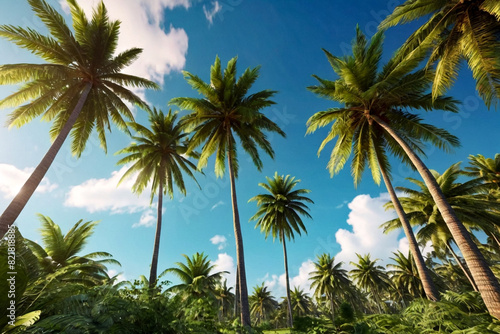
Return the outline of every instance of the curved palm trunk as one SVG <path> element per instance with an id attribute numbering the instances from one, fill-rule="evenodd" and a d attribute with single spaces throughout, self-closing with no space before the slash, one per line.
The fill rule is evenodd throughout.
<path id="1" fill-rule="evenodd" d="M 287 301 L 288 307 L 288 311 L 287 315 L 288 321 L 288 325 L 290 328 L 293 327 L 293 319 L 291 303 L 290 290 L 289 279 L 288 268 L 288 264 L 286 246 L 284 232 L 282 231 L 280 232 L 283 245 L 284 259 L 285 272 L 286 284 Z"/>
<path id="2" fill-rule="evenodd" d="M 157 275 L 157 271 L 159 252 L 160 238 L 161 234 L 162 222 L 162 213 L 163 191 L 163 184 L 160 180 L 159 189 L 158 200 L 157 217 L 157 221 L 153 254 L 151 265 L 149 283 L 149 287 L 152 288 L 156 285 Z M 159 169 L 162 170 L 162 168 Z"/>
<path id="3" fill-rule="evenodd" d="M 498 319 L 500 319 L 500 285 L 477 246 L 464 226 L 457 217 L 454 211 L 447 201 L 435 179 L 429 170 L 425 165 L 409 146 L 391 127 L 377 116 L 371 117 L 392 136 L 404 150 L 422 177 L 432 196 L 439 210 L 463 256 L 489 312 Z"/>
<path id="4" fill-rule="evenodd" d="M 385 184 L 396 212 L 399 218 L 404 231 L 405 235 L 408 240 L 410 250 L 415 262 L 418 272 L 420 278 L 426 295 L 429 300 L 435 301 L 439 301 L 439 295 L 431 277 L 420 250 L 413 231 L 394 189 L 388 175 L 384 168 L 380 168 Z"/>
<path id="5" fill-rule="evenodd" d="M 235 237 L 237 255 L 238 275 L 238 280 L 240 291 L 240 310 L 241 322 L 243 327 L 251 327 L 250 314 L 249 310 L 248 295 L 246 278 L 243 243 L 237 201 L 235 186 L 235 181 L 231 156 L 231 151 L 229 148 L 228 153 L 228 167 L 230 179 L 231 191 L 231 197 L 233 212 L 233 222 Z"/>
<path id="6" fill-rule="evenodd" d="M 0 239 L 2 239 L 5 234 L 17 218 L 37 188 L 47 172 L 64 142 L 74 125 L 80 113 L 92 87 L 92 83 L 88 82 L 86 85 L 76 105 L 65 124 L 47 152 L 33 172 L 12 201 L 8 206 L 0 217 Z"/>
<path id="7" fill-rule="evenodd" d="M 474 290 L 474 291 L 478 292 L 477 286 L 476 285 L 474 281 L 469 272 L 453 249 L 449 243 L 450 242 L 446 242 L 446 246 L 461 269 L 462 270 L 469 281 L 469 282 Z"/>

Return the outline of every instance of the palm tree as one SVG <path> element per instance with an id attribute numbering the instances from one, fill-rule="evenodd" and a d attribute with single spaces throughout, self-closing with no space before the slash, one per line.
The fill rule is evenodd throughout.
<path id="1" fill-rule="evenodd" d="M 254 291 L 249 297 L 250 306 L 251 314 L 256 319 L 254 324 L 260 324 L 264 320 L 268 319 L 271 312 L 275 310 L 278 306 L 278 303 L 272 295 L 267 286 L 264 286 L 264 282 L 262 285 L 254 287 Z"/>
<path id="2" fill-rule="evenodd" d="M 383 292 L 388 290 L 391 284 L 388 276 L 383 267 L 375 264 L 380 259 L 370 260 L 370 253 L 363 256 L 356 254 L 358 257 L 358 263 L 350 262 L 354 267 L 350 272 L 350 274 L 360 288 L 367 292 L 371 295 L 372 299 L 377 305 L 381 314 L 382 310 L 381 304 L 385 304 L 382 298 Z"/>
<path id="3" fill-rule="evenodd" d="M 275 172 L 273 179 L 266 177 L 268 183 L 259 183 L 260 186 L 270 193 L 262 194 L 253 197 L 249 201 L 256 201 L 258 208 L 257 213 L 250 219 L 257 221 L 255 228 L 260 227 L 266 238 L 271 234 L 274 241 L 277 237 L 283 246 L 286 286 L 288 302 L 288 321 L 289 327 L 293 327 L 292 307 L 290 301 L 290 292 L 288 266 L 287 252 L 285 239 L 289 240 L 294 239 L 294 231 L 300 235 L 302 230 L 307 233 L 307 231 L 300 215 L 312 218 L 307 211 L 309 207 L 303 202 L 313 203 L 313 201 L 304 195 L 310 192 L 310 190 L 304 189 L 293 189 L 300 181 L 288 175 L 286 177 Z"/>
<path id="4" fill-rule="evenodd" d="M 59 226 L 50 218 L 44 215 L 38 214 L 42 226 L 40 230 L 44 247 L 33 241 L 25 239 L 29 248 L 38 259 L 41 268 L 48 274 L 52 274 L 56 273 L 56 276 L 65 281 L 71 281 L 88 285 L 102 284 L 109 280 L 106 264 L 111 264 L 120 265 L 120 263 L 112 258 L 111 254 L 104 252 L 95 252 L 84 255 L 78 255 L 83 249 L 89 238 L 93 233 L 98 222 L 94 221 L 83 222 L 81 219 L 64 235 Z"/>
<path id="5" fill-rule="evenodd" d="M 224 175 L 227 160 L 231 191 L 233 218 L 237 255 L 239 297 L 241 305 L 241 324 L 246 327 L 251 325 L 247 290 L 243 243 L 235 185 L 235 180 L 238 175 L 237 144 L 236 137 L 238 137 L 242 147 L 250 156 L 259 171 L 263 166 L 257 146 L 273 158 L 274 152 L 269 141 L 263 131 L 275 132 L 284 137 L 284 132 L 273 122 L 262 113 L 260 110 L 275 103 L 269 99 L 274 95 L 275 91 L 265 90 L 251 94 L 247 93 L 258 77 L 260 68 L 247 69 L 237 80 L 236 75 L 236 57 L 228 62 L 226 69 L 222 72 L 220 60 L 217 56 L 215 62 L 211 68 L 210 77 L 210 83 L 206 83 L 199 77 L 188 72 L 183 72 L 188 83 L 204 97 L 202 98 L 179 97 L 172 99 L 170 103 L 193 112 L 183 117 L 182 121 L 188 131 L 194 132 L 189 147 L 191 151 L 203 144 L 197 168 L 202 169 L 207 165 L 208 159 L 212 154 L 216 153 L 215 162 L 215 172 L 218 178 Z"/>
<path id="6" fill-rule="evenodd" d="M 430 95 L 426 93 L 431 81 L 430 75 L 422 70 L 413 72 L 421 56 L 407 57 L 400 61 L 401 52 L 395 54 L 381 72 L 377 74 L 377 68 L 381 58 L 383 37 L 382 33 L 376 33 L 369 44 L 358 26 L 356 39 L 353 43 L 353 56 L 347 56 L 341 59 L 324 50 L 332 67 L 339 77 L 335 82 L 315 77 L 321 85 L 309 87 L 311 91 L 323 97 L 343 103 L 344 107 L 331 109 L 314 114 L 308 121 L 308 134 L 333 122 L 330 132 L 319 148 L 318 154 L 322 151 L 326 144 L 338 136 L 338 140 L 332 152 L 328 167 L 332 176 L 342 169 L 353 152 L 351 171 L 356 186 L 360 181 L 363 171 L 367 165 L 371 170 L 374 181 L 379 184 L 382 178 L 393 202 L 407 238 L 428 298 L 432 300 L 438 300 L 438 294 L 427 269 L 410 225 L 399 203 L 391 182 L 387 151 L 409 164 L 411 163 L 399 144 L 374 118 L 379 116 L 404 132 L 404 138 L 414 150 L 424 155 L 423 142 L 426 141 L 446 150 L 458 144 L 458 139 L 444 130 L 425 123 L 417 116 L 402 109 L 427 109 L 435 108 L 454 111 L 456 107 L 454 101 L 448 98 L 440 97 L 433 103 Z"/>
<path id="7" fill-rule="evenodd" d="M 228 311 L 234 303 L 235 298 L 235 294 L 231 292 L 232 288 L 227 286 L 227 279 L 224 279 L 224 281 L 219 281 L 215 288 L 215 297 L 219 302 L 219 322 L 226 317 Z"/>
<path id="8" fill-rule="evenodd" d="M 386 266 L 392 270 L 387 271 L 393 284 L 400 297 L 403 302 L 408 300 L 407 295 L 412 299 L 424 297 L 425 293 L 414 261 L 409 252 L 407 257 L 400 251 L 398 251 L 393 253 L 395 257 L 389 258 L 395 262 Z"/>
<path id="9" fill-rule="evenodd" d="M 482 182 L 483 182 L 491 186 L 490 194 L 498 200 L 500 197 L 500 154 L 496 153 L 494 158 L 485 158 L 483 155 L 479 154 L 475 156 L 470 154 L 469 158 L 469 162 L 470 166 L 465 167 L 465 174 L 471 177 L 476 178 L 481 178 Z"/>
<path id="10" fill-rule="evenodd" d="M 379 28 L 383 29 L 403 23 L 425 18 L 426 22 L 407 39 L 405 47 L 411 49 L 432 47 L 432 51 L 427 66 L 438 60 L 432 91 L 434 97 L 443 94 L 453 83 L 458 75 L 459 63 L 462 58 L 466 60 L 476 82 L 476 89 L 489 108 L 493 100 L 495 106 L 500 96 L 500 59 L 498 55 L 500 51 L 500 7 L 497 0 L 477 0 L 473 1 L 455 0 L 409 0 L 397 7 L 381 24 Z"/>
<path id="11" fill-rule="evenodd" d="M 304 292 L 304 290 L 297 287 L 294 287 L 290 294 L 290 298 L 293 312 L 295 316 L 300 317 L 306 316 L 310 314 L 312 310 L 313 304 L 308 294 Z M 284 298 L 288 304 L 287 298 Z"/>
<path id="12" fill-rule="evenodd" d="M 135 141 L 127 147 L 117 152 L 117 154 L 129 154 L 118 162 L 119 165 L 133 163 L 121 178 L 120 182 L 129 177 L 135 176 L 136 180 L 132 189 L 136 193 L 140 194 L 151 183 L 151 204 L 155 194 L 158 194 L 157 222 L 152 260 L 149 281 L 150 287 L 154 286 L 157 278 L 157 271 L 160 239 L 162 224 L 163 195 L 168 193 L 172 200 L 174 183 L 184 196 L 186 192 L 182 171 L 195 180 L 193 172 L 197 168 L 187 157 L 197 157 L 193 151 L 186 155 L 188 142 L 185 134 L 177 121 L 177 114 L 171 111 L 166 115 L 160 110 L 148 111 L 151 130 L 135 122 L 128 123 L 129 126 L 139 134 L 133 137 Z"/>
<path id="13" fill-rule="evenodd" d="M 483 184 L 481 179 L 475 179 L 460 183 L 456 180 L 465 173 L 460 170 L 460 163 L 455 163 L 441 175 L 435 171 L 431 171 L 448 202 L 453 206 L 457 215 L 468 230 L 482 230 L 489 235 L 495 231 L 500 220 L 500 216 L 491 210 L 500 210 L 500 202 L 492 201 L 483 195 L 488 189 L 487 185 Z M 434 248 L 441 248 L 450 252 L 469 280 L 473 288 L 477 291 L 476 282 L 455 252 L 452 245 L 453 240 L 457 244 L 443 218 L 436 206 L 429 190 L 423 182 L 408 177 L 408 180 L 418 186 L 420 190 L 415 190 L 403 187 L 396 188 L 409 196 L 400 198 L 401 203 L 410 218 L 411 224 L 423 227 L 418 232 L 417 237 L 422 244 L 432 241 Z M 382 225 L 385 231 L 390 231 L 398 227 L 399 222 L 396 218 Z M 392 207 L 392 203 L 387 203 L 386 207 Z"/>
<path id="14" fill-rule="evenodd" d="M 330 254 L 323 253 L 323 254 L 317 256 L 317 262 L 313 262 L 315 271 L 311 272 L 309 278 L 312 282 L 310 287 L 314 289 L 314 295 L 318 301 L 324 296 L 329 302 L 333 322 L 335 318 L 334 310 L 336 306 L 336 301 L 340 298 L 348 296 L 351 289 L 351 283 L 348 277 L 347 270 L 342 268 L 343 262 L 335 263 L 335 258 L 330 256 Z"/>
<path id="15" fill-rule="evenodd" d="M 432 71 L 413 71 L 425 54 L 422 50 L 407 53 L 404 49 L 399 51 L 383 68 L 378 74 L 377 69 L 382 54 L 381 33 L 375 34 L 369 46 L 365 37 L 358 29 L 357 38 L 353 47 L 353 56 L 347 56 L 341 59 L 326 52 L 333 69 L 339 76 L 339 80 L 331 81 L 318 78 L 320 85 L 309 88 L 321 96 L 343 103 L 343 107 L 317 113 L 308 120 L 309 132 L 313 132 L 319 127 L 335 121 L 329 134 L 320 148 L 338 135 L 338 140 L 329 163 L 330 172 L 334 173 L 342 169 L 354 145 L 355 153 L 352 163 L 352 170 L 355 180 L 359 179 L 366 163 L 370 165 L 375 181 L 380 180 L 379 169 L 387 186 L 389 177 L 384 177 L 384 171 L 388 165 L 385 155 L 386 149 L 414 166 L 420 174 L 428 188 L 449 229 L 457 243 L 476 281 L 479 290 L 491 314 L 500 319 L 500 286 L 480 251 L 446 199 L 434 177 L 417 153 L 423 154 L 420 144 L 426 140 L 441 148 L 447 149 L 451 146 L 458 145 L 458 139 L 444 130 L 422 123 L 419 117 L 402 109 L 436 109 L 456 111 L 456 102 L 446 97 L 433 97 L 426 93 L 432 78 Z M 429 275 L 420 270 L 424 265 L 409 224 L 405 222 L 403 226 L 422 279 L 427 296 L 430 279 Z M 404 212 L 398 203 L 392 186 L 387 187 L 402 222 Z"/>
<path id="16" fill-rule="evenodd" d="M 42 115 L 42 119 L 53 123 L 50 133 L 53 143 L 46 154 L 18 193 L 0 217 L 0 239 L 14 222 L 40 183 L 69 133 L 72 137 L 72 153 L 79 157 L 83 151 L 90 135 L 95 127 L 102 146 L 106 151 L 106 141 L 105 130 L 110 128 L 110 119 L 120 129 L 127 130 L 123 116 L 133 121 L 133 115 L 123 100 L 147 109 L 147 104 L 125 86 L 152 88 L 159 88 L 156 84 L 146 79 L 121 73 L 122 69 L 129 65 L 138 57 L 142 50 L 137 48 L 127 50 L 115 56 L 119 32 L 119 21 L 110 21 L 105 7 L 102 2 L 96 7 L 90 21 L 75 0 L 67 0 L 70 7 L 74 34 L 61 15 L 44 0 L 28 0 L 33 11 L 44 23 L 51 35 L 45 36 L 32 29 L 27 29 L 10 25 L 0 25 L 0 36 L 42 58 L 47 63 L 39 64 L 12 64 L 0 66 L 0 85 L 24 83 L 18 91 L 0 101 L 0 107 L 18 107 L 9 115 L 8 125 L 19 127 Z"/>

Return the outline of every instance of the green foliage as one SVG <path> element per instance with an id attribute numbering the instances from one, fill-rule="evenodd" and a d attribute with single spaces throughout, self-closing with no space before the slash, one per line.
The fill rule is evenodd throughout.
<path id="1" fill-rule="evenodd" d="M 336 333 L 331 323 L 327 321 L 317 318 L 309 317 L 305 317 L 298 317 L 294 319 L 294 330 L 301 333 L 316 334 L 331 334 Z"/>

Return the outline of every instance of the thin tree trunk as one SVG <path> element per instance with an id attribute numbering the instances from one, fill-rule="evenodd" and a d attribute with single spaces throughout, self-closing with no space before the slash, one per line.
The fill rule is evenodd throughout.
<path id="1" fill-rule="evenodd" d="M 439 301 L 439 295 L 431 277 L 422 255 L 410 224 L 399 200 L 395 192 L 386 170 L 380 166 L 380 168 L 385 184 L 396 212 L 399 218 L 405 234 L 408 240 L 410 250 L 415 262 L 418 272 L 420 278 L 426 295 L 429 300 L 435 301 Z"/>
<path id="2" fill-rule="evenodd" d="M 391 127 L 377 116 L 371 117 L 392 136 L 404 150 L 422 177 L 432 196 L 440 212 L 463 256 L 476 284 L 486 306 L 491 315 L 500 320 L 500 285 L 477 246 L 473 241 L 469 233 L 457 217 L 454 211 L 447 201 L 435 179 L 429 170 L 425 165 L 409 146 Z"/>
<path id="3" fill-rule="evenodd" d="M 85 102 L 92 87 L 92 83 L 88 82 L 85 86 L 76 105 L 65 124 L 47 152 L 33 172 L 12 201 L 0 217 L 0 239 L 2 239 L 5 234 L 18 217 L 29 200 L 41 182 L 74 125 L 79 116 Z"/>
<path id="4" fill-rule="evenodd" d="M 329 298 L 330 300 L 330 304 L 332 319 L 332 323 L 336 322 L 335 321 L 334 303 L 333 295 L 334 294 L 330 294 Z"/>
<path id="5" fill-rule="evenodd" d="M 478 292 L 477 286 L 476 285 L 474 281 L 469 272 L 453 249 L 449 243 L 450 242 L 446 242 L 447 249 L 448 249 L 459 266 L 469 281 L 474 290 L 474 291 Z"/>
<path id="6" fill-rule="evenodd" d="M 152 288 L 154 287 L 157 279 L 157 272 L 159 252 L 160 238 L 161 234 L 162 222 L 162 213 L 163 191 L 163 182 L 160 181 L 159 184 L 158 205 L 157 212 L 157 223 L 156 228 L 154 245 L 153 254 L 151 265 L 149 283 L 149 287 Z M 162 180 L 161 176 L 159 180 Z M 162 170 L 162 168 L 159 169 Z"/>
<path id="7" fill-rule="evenodd" d="M 236 278 L 235 287 L 234 302 L 234 306 L 233 304 L 234 310 L 234 315 L 232 316 L 236 316 L 238 313 L 238 307 L 240 299 L 239 296 L 239 272 L 238 267 L 237 265 L 236 272 Z"/>
<path id="8" fill-rule="evenodd" d="M 287 301 L 288 307 L 288 311 L 287 315 L 288 321 L 288 325 L 291 329 L 293 326 L 293 319 L 291 303 L 290 290 L 289 280 L 288 265 L 286 246 L 284 232 L 283 230 L 280 232 L 283 245 L 284 259 L 285 272 L 286 284 Z"/>
<path id="9" fill-rule="evenodd" d="M 244 253 L 242 235 L 235 187 L 235 180 L 232 163 L 231 148 L 228 148 L 228 166 L 231 188 L 231 196 L 233 212 L 233 222 L 237 254 L 238 276 L 240 291 L 241 322 L 243 327 L 251 328 L 250 314 L 249 309 L 248 296 L 244 257 Z"/>

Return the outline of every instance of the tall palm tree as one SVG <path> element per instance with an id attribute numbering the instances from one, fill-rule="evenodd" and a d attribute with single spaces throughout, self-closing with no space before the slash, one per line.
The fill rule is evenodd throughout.
<path id="1" fill-rule="evenodd" d="M 373 300 L 377 305 L 380 312 L 382 313 L 382 309 L 381 305 L 386 303 L 382 299 L 383 292 L 388 290 L 391 284 L 389 278 L 389 277 L 383 267 L 375 264 L 380 259 L 370 260 L 370 253 L 363 256 L 356 254 L 358 258 L 358 263 L 352 262 L 350 263 L 355 267 L 350 272 L 351 277 L 355 280 L 357 285 L 362 289 L 370 294 Z"/>
<path id="2" fill-rule="evenodd" d="M 404 138 L 414 150 L 424 155 L 423 142 L 426 141 L 446 150 L 458 144 L 458 139 L 444 130 L 425 123 L 417 116 L 402 110 L 407 109 L 422 109 L 429 110 L 433 108 L 456 111 L 455 102 L 449 98 L 440 97 L 433 103 L 430 95 L 426 93 L 431 81 L 430 75 L 422 70 L 413 71 L 418 64 L 421 55 L 403 57 L 402 51 L 395 54 L 381 72 L 377 72 L 382 53 L 383 34 L 379 32 L 368 42 L 358 27 L 353 45 L 353 55 L 342 58 L 335 57 L 325 50 L 326 55 L 332 67 L 339 78 L 334 82 L 314 76 L 321 85 L 308 88 L 320 96 L 345 104 L 340 108 L 334 108 L 314 114 L 308 121 L 308 134 L 333 122 L 330 132 L 319 148 L 318 155 L 328 142 L 338 137 L 336 144 L 332 152 L 328 167 L 332 176 L 342 169 L 352 153 L 351 171 L 356 186 L 360 181 L 362 174 L 367 165 L 371 170 L 374 181 L 378 184 L 383 179 L 402 225 L 423 282 L 427 297 L 432 300 L 438 300 L 438 293 L 427 269 L 410 225 L 399 203 L 391 182 L 390 169 L 387 152 L 391 153 L 406 163 L 412 164 L 399 144 L 378 122 L 374 121 L 374 116 L 379 116 L 404 132 Z"/>
<path id="3" fill-rule="evenodd" d="M 354 147 L 355 153 L 352 164 L 352 170 L 355 180 L 359 178 L 367 161 L 376 180 L 380 180 L 379 169 L 384 177 L 384 171 L 388 165 L 385 155 L 386 149 L 415 167 L 430 190 L 431 194 L 449 229 L 457 243 L 476 281 L 479 290 L 491 314 L 500 319 L 500 286 L 480 251 L 446 199 L 433 175 L 419 157 L 423 152 L 419 145 L 423 141 L 428 141 L 441 148 L 458 145 L 458 139 L 444 130 L 422 123 L 419 117 L 403 109 L 438 109 L 452 111 L 457 111 L 455 100 L 445 97 L 438 97 L 434 99 L 426 93 L 433 76 L 432 71 L 414 70 L 426 53 L 421 50 L 409 52 L 402 48 L 378 73 L 377 68 L 382 55 L 381 32 L 374 35 L 369 45 L 358 27 L 357 37 L 353 47 L 353 55 L 339 58 L 327 53 L 328 60 L 339 77 L 335 82 L 318 78 L 319 86 L 309 87 L 312 91 L 322 96 L 342 103 L 343 107 L 317 113 L 309 119 L 309 133 L 335 120 L 330 133 L 322 145 L 339 135 L 329 163 L 330 172 L 337 172 L 342 168 Z M 430 279 L 423 271 L 423 262 L 409 224 L 405 222 L 403 226 L 422 279 L 427 296 Z M 387 187 L 402 222 L 404 212 L 398 203 L 392 186 Z"/>
<path id="4" fill-rule="evenodd" d="M 26 243 L 33 253 L 38 259 L 40 266 L 47 274 L 52 274 L 58 272 L 56 276 L 65 281 L 71 281 L 89 285 L 101 284 L 109 280 L 106 264 L 121 265 L 118 261 L 113 259 L 111 254 L 104 252 L 94 252 L 84 255 L 79 255 L 93 233 L 98 222 L 94 221 L 83 222 L 81 219 L 64 235 L 59 226 L 49 217 L 38 214 L 39 219 L 43 225 L 40 230 L 42 238 L 43 246 L 31 240 L 25 238 Z"/>
<path id="5" fill-rule="evenodd" d="M 251 314 L 255 319 L 255 323 L 258 325 L 264 320 L 268 319 L 272 311 L 273 311 L 278 307 L 278 303 L 272 295 L 267 286 L 264 286 L 264 282 L 262 285 L 254 287 L 254 291 L 249 297 L 250 306 Z"/>
<path id="6" fill-rule="evenodd" d="M 492 201 L 483 195 L 489 188 L 478 179 L 474 179 L 461 183 L 457 182 L 459 177 L 465 174 L 460 168 L 460 163 L 455 163 L 442 174 L 431 171 L 448 202 L 453 206 L 457 215 L 468 230 L 482 230 L 489 235 L 495 231 L 500 222 L 500 216 L 491 209 L 500 210 L 500 202 Z M 452 247 L 453 240 L 458 245 L 437 208 L 429 190 L 423 182 L 408 177 L 408 180 L 418 186 L 419 190 L 402 187 L 396 188 L 408 196 L 399 198 L 403 207 L 408 214 L 413 225 L 422 226 L 417 235 L 420 242 L 424 244 L 431 240 L 435 249 L 444 249 L 452 255 L 457 263 L 461 267 L 471 283 L 472 287 L 477 290 L 475 281 L 471 276 L 469 269 L 464 266 Z M 382 225 L 385 231 L 393 230 L 400 224 L 397 218 Z M 391 207 L 393 203 L 386 203 L 387 207 Z"/>
<path id="7" fill-rule="evenodd" d="M 152 260 L 149 281 L 150 287 L 154 287 L 157 277 L 157 270 L 162 223 L 163 195 L 168 193 L 171 199 L 174 197 L 174 183 L 182 194 L 186 194 L 185 186 L 182 171 L 195 180 L 194 172 L 196 167 L 188 158 L 197 156 L 193 151 L 186 155 L 188 143 L 186 135 L 177 121 L 177 113 L 170 110 L 166 116 L 161 110 L 148 110 L 150 129 L 136 122 L 127 123 L 129 127 L 136 131 L 137 135 L 132 137 L 135 141 L 127 147 L 117 152 L 117 154 L 129 154 L 118 162 L 119 165 L 133 163 L 121 178 L 120 182 L 129 177 L 135 176 L 136 180 L 132 189 L 136 193 L 140 194 L 151 183 L 151 204 L 155 194 L 158 194 L 157 222 Z"/>
<path id="8" fill-rule="evenodd" d="M 215 172 L 218 177 L 222 177 L 226 170 L 226 157 L 231 187 L 231 195 L 233 214 L 233 223 L 237 254 L 237 259 L 239 296 L 241 305 L 241 322 L 244 327 L 251 326 L 245 268 L 243 242 L 236 194 L 235 181 L 238 175 L 237 143 L 235 138 L 238 138 L 244 151 L 248 153 L 259 171 L 263 168 L 263 164 L 259 156 L 258 147 L 274 158 L 274 152 L 264 131 L 276 132 L 284 137 L 284 132 L 273 122 L 262 113 L 262 109 L 275 103 L 270 99 L 276 92 L 268 89 L 251 94 L 247 93 L 258 77 L 259 73 L 259 67 L 248 69 L 237 79 L 236 57 L 229 61 L 223 73 L 220 60 L 217 56 L 215 62 L 210 71 L 210 83 L 206 83 L 199 77 L 188 72 L 183 72 L 188 83 L 204 97 L 202 98 L 179 97 L 172 99 L 170 103 L 193 112 L 181 119 L 187 130 L 194 133 L 189 146 L 191 151 L 203 144 L 198 164 L 199 169 L 205 168 L 209 157 L 215 153 Z"/>
<path id="9" fill-rule="evenodd" d="M 334 310 L 336 306 L 336 300 L 343 299 L 342 297 L 346 297 L 351 289 L 351 283 L 348 276 L 347 270 L 342 268 L 343 262 L 335 263 L 335 258 L 328 254 L 324 253 L 317 256 L 317 262 L 313 262 L 314 268 L 315 270 L 310 273 L 311 287 L 314 291 L 314 295 L 318 301 L 324 296 L 329 301 L 332 320 L 336 319 L 335 318 Z"/>
<path id="10" fill-rule="evenodd" d="M 383 29 L 399 24 L 425 18 L 426 22 L 411 35 L 406 42 L 405 47 L 410 49 L 431 47 L 432 51 L 427 66 L 438 60 L 432 91 L 434 97 L 443 94 L 453 83 L 458 75 L 459 64 L 462 58 L 466 60 L 476 82 L 476 89 L 489 108 L 492 102 L 496 105 L 500 96 L 500 45 L 500 7 L 497 0 L 477 0 L 473 1 L 455 0 L 409 0 L 397 7 L 379 26 Z"/>
<path id="11" fill-rule="evenodd" d="M 115 55 L 119 32 L 120 21 L 110 21 L 105 7 L 102 2 L 96 7 L 90 21 L 75 0 L 67 0 L 70 8 L 73 22 L 73 32 L 59 13 L 44 0 L 28 0 L 33 11 L 42 20 L 49 32 L 48 36 L 41 35 L 36 30 L 9 25 L 0 25 L 0 36 L 42 58 L 47 63 L 39 64 L 10 64 L 0 66 L 0 85 L 24 83 L 18 91 L 0 101 L 0 107 L 17 107 L 9 116 L 8 125 L 19 127 L 42 115 L 42 119 L 53 123 L 50 133 L 53 143 L 46 154 L 13 200 L 0 217 L 0 238 L 4 235 L 10 225 L 12 225 L 40 183 L 61 147 L 70 132 L 72 137 L 72 153 L 79 157 L 83 151 L 90 135 L 95 127 L 102 146 L 106 151 L 106 129 L 110 129 L 110 119 L 119 129 L 127 130 L 123 116 L 133 121 L 133 115 L 123 100 L 147 109 L 147 104 L 125 86 L 152 88 L 159 88 L 156 84 L 146 79 L 122 73 L 123 68 L 130 65 L 138 57 L 142 50 L 135 47 Z"/>
<path id="12" fill-rule="evenodd" d="M 219 322 L 226 318 L 229 310 L 233 304 L 235 300 L 235 293 L 231 292 L 232 288 L 227 286 L 227 279 L 224 279 L 224 281 L 220 281 L 216 284 L 215 291 L 215 297 L 219 303 Z"/>
<path id="13" fill-rule="evenodd" d="M 300 181 L 289 175 L 286 176 L 280 175 L 276 171 L 273 178 L 266 177 L 268 183 L 260 183 L 258 184 L 270 193 L 262 194 L 253 197 L 249 201 L 256 201 L 258 208 L 257 213 L 250 219 L 257 221 L 255 228 L 259 227 L 264 234 L 266 239 L 271 234 L 273 238 L 273 242 L 277 237 L 283 245 L 284 262 L 288 305 L 288 319 L 289 327 L 293 327 L 292 309 L 290 300 L 290 292 L 287 251 L 286 248 L 286 239 L 290 240 L 295 238 L 294 231 L 300 235 L 302 230 L 307 233 L 306 228 L 300 216 L 301 215 L 311 218 L 310 214 L 307 212 L 308 208 L 305 202 L 310 203 L 314 202 L 304 195 L 311 191 L 307 189 L 293 189 Z"/>

